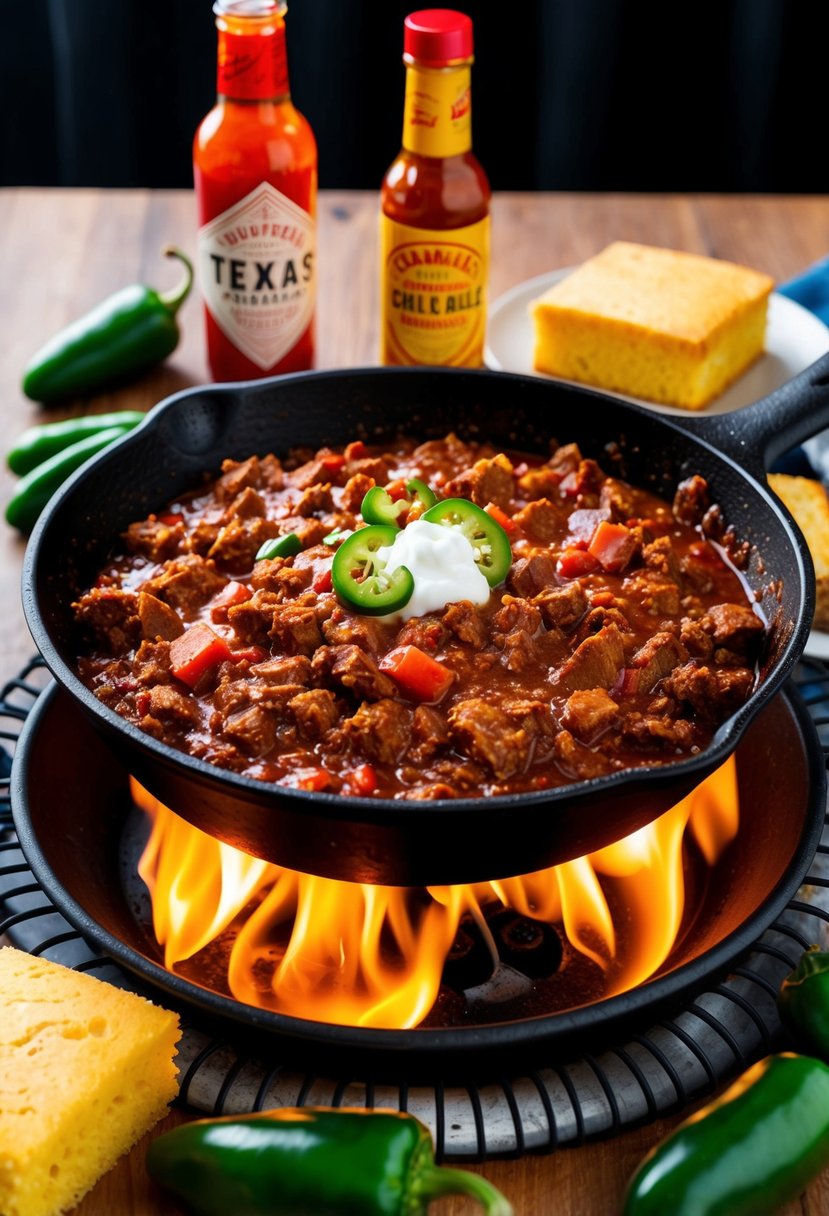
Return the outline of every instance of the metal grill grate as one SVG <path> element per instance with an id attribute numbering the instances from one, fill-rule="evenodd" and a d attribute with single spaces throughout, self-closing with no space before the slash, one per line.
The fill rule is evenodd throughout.
<path id="1" fill-rule="evenodd" d="M 542 1045 L 535 1067 L 517 1075 L 487 1076 L 487 1060 L 481 1060 L 481 1079 L 474 1085 L 388 1083 L 368 1075 L 323 1077 L 294 1069 L 290 1047 L 276 1041 L 258 1056 L 186 1012 L 179 1052 L 182 1103 L 204 1114 L 243 1113 L 267 1107 L 314 1105 L 379 1106 L 410 1111 L 431 1128 L 439 1159 L 476 1160 L 575 1145 L 684 1108 L 774 1048 L 781 1034 L 775 999 L 781 980 L 795 965 L 803 949 L 814 943 L 829 949 L 829 815 L 807 879 L 779 918 L 738 962 L 726 979 L 698 995 L 673 1017 L 649 1025 L 600 1053 L 564 1062 L 544 1059 Z M 0 787 L 0 932 L 21 949 L 96 975 L 121 987 L 146 993 L 134 978 L 90 946 L 57 911 L 32 874 L 10 828 L 7 772 Z M 799 667 L 796 682 L 829 749 L 829 667 L 809 661 Z M 36 660 L 1 691 L 0 716 L 20 725 L 44 682 Z M 16 732 L 0 731 L 9 759 Z"/>

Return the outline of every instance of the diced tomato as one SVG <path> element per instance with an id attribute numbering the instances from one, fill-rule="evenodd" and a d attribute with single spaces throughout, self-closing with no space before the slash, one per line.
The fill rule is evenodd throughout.
<path id="1" fill-rule="evenodd" d="M 268 651 L 262 647 L 257 645 L 252 645 L 244 648 L 233 650 L 229 656 L 235 662 L 248 661 L 252 663 L 258 663 L 264 661 L 268 656 Z"/>
<path id="2" fill-rule="evenodd" d="M 386 486 L 386 490 L 393 502 L 397 502 L 404 498 L 408 498 L 408 494 L 406 488 L 406 480 L 402 478 L 394 480 Z"/>
<path id="3" fill-rule="evenodd" d="M 171 527 L 183 522 L 184 517 L 182 513 L 165 513 L 156 517 L 159 522 Z"/>
<path id="4" fill-rule="evenodd" d="M 341 454 L 332 454 L 321 457 L 321 464 L 326 473 L 332 478 L 336 478 L 345 465 L 345 456 Z"/>
<path id="5" fill-rule="evenodd" d="M 638 690 L 640 675 L 640 670 L 635 668 L 623 668 L 619 673 L 613 686 L 610 691 L 613 696 L 627 696 L 635 694 Z"/>
<path id="6" fill-rule="evenodd" d="M 248 587 L 236 581 L 231 581 L 218 594 L 213 601 L 210 611 L 210 616 L 214 623 L 226 623 L 228 619 L 228 609 L 233 606 L 246 601 L 251 598 L 252 593 Z"/>
<path id="7" fill-rule="evenodd" d="M 393 649 L 381 659 L 379 666 L 393 678 L 404 692 L 415 700 L 435 704 L 441 700 L 455 679 L 454 672 L 428 655 L 414 644 Z"/>
<path id="8" fill-rule="evenodd" d="M 313 590 L 318 593 L 332 592 L 333 586 L 331 569 L 329 568 L 319 572 L 314 578 L 312 584 Z"/>
<path id="9" fill-rule="evenodd" d="M 365 458 L 368 454 L 368 449 L 363 441 L 358 440 L 350 443 L 346 446 L 344 454 L 344 461 L 348 462 L 359 459 Z"/>
<path id="10" fill-rule="evenodd" d="M 599 523 L 588 545 L 588 552 L 594 556 L 605 570 L 611 573 L 619 573 L 627 566 L 636 548 L 636 541 L 631 530 L 621 524 L 614 524 L 605 520 Z"/>
<path id="11" fill-rule="evenodd" d="M 233 658 L 228 644 L 207 625 L 203 623 L 196 623 L 170 643 L 170 659 L 172 674 L 193 689 L 204 673 L 221 662 Z"/>
<path id="12" fill-rule="evenodd" d="M 370 795 L 378 787 L 378 781 L 377 774 L 373 766 L 369 764 L 363 764 L 352 771 L 349 775 L 349 782 L 360 795 Z"/>
<path id="13" fill-rule="evenodd" d="M 517 525 L 514 520 L 495 503 L 489 502 L 484 509 L 509 535 L 514 535 L 517 530 Z"/>
<path id="14" fill-rule="evenodd" d="M 569 547 L 561 553 L 556 564 L 557 573 L 563 578 L 575 578 L 594 573 L 599 569 L 599 562 L 590 552 L 574 547 Z"/>
<path id="15" fill-rule="evenodd" d="M 296 782 L 296 788 L 315 792 L 319 792 L 327 789 L 330 785 L 332 780 L 331 775 L 328 771 L 322 768 L 308 768 L 302 770 Z"/>

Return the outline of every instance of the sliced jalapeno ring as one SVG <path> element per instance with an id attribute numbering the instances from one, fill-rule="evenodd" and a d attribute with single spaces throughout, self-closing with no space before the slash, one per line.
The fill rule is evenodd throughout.
<path id="1" fill-rule="evenodd" d="M 381 615 L 401 609 L 410 599 L 414 590 L 414 579 L 409 570 L 403 565 L 390 574 L 385 574 L 385 563 L 377 557 L 378 550 L 392 545 L 400 530 L 390 525 L 371 525 L 354 532 L 338 549 L 332 561 L 332 580 L 335 591 L 348 606 L 365 615 Z"/>
<path id="2" fill-rule="evenodd" d="M 425 512 L 421 518 L 428 522 L 459 529 L 472 546 L 477 564 L 490 586 L 496 586 L 504 580 L 511 564 L 512 556 L 509 538 L 499 523 L 479 507 L 465 499 L 454 498 L 440 501 Z"/>
<path id="3" fill-rule="evenodd" d="M 423 480 L 416 478 L 406 481 L 406 489 L 409 495 L 414 499 L 416 498 L 422 505 L 424 511 L 434 506 L 437 502 L 437 496 L 433 490 Z"/>
<path id="4" fill-rule="evenodd" d="M 374 525 L 399 527 L 398 518 L 406 510 L 410 504 L 405 498 L 395 502 L 384 488 L 380 486 L 373 486 L 365 495 L 362 501 L 360 510 L 363 518 L 367 524 Z"/>
<path id="5" fill-rule="evenodd" d="M 294 531 L 278 537 L 270 539 L 263 543 L 256 555 L 255 561 L 293 556 L 302 550 L 302 543 L 298 535 Z"/>

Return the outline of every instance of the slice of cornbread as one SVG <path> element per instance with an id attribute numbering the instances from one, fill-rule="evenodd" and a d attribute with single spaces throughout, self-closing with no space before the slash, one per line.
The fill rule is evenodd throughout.
<path id="1" fill-rule="evenodd" d="M 106 1170 L 165 1114 L 178 1089 L 173 1058 L 180 1033 L 177 1015 L 92 977 L 6 947 L 0 949 L 0 1213 L 4 1216 L 51 1216 L 74 1206 Z"/>
<path id="2" fill-rule="evenodd" d="M 773 281 L 767 275 L 713 258 L 617 241 L 589 260 L 530 305 L 535 330 L 534 367 L 540 371 L 656 402 L 696 410 L 712 401 L 763 352 L 767 304 Z"/>
<path id="3" fill-rule="evenodd" d="M 816 586 L 816 606 L 813 623 L 816 628 L 829 631 L 829 501 L 826 490 L 820 482 L 808 478 L 779 474 L 769 474 L 768 484 L 789 510 L 804 536 L 815 568 Z"/>

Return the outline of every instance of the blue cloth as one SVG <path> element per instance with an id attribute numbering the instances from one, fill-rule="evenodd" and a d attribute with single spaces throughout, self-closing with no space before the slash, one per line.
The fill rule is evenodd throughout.
<path id="1" fill-rule="evenodd" d="M 815 263 L 790 281 L 775 288 L 776 292 L 793 300 L 814 313 L 820 320 L 829 326 L 829 255 Z M 803 448 L 798 447 L 782 455 L 771 466 L 771 472 L 815 478 L 819 478 L 819 474 L 815 469 Z"/>

